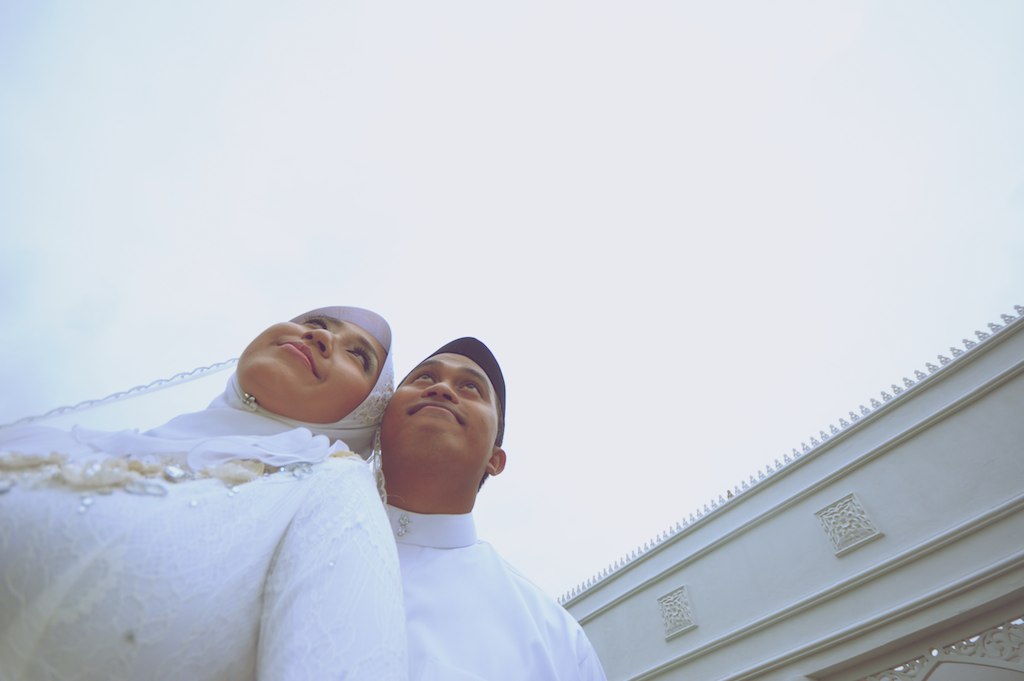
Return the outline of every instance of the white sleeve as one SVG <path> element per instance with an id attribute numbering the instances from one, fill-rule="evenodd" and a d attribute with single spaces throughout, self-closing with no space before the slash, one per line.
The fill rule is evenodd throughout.
<path id="1" fill-rule="evenodd" d="M 579 661 L 580 678 L 586 681 L 607 681 L 607 678 L 595 651 L 591 648 L 586 656 Z"/>
<path id="2" fill-rule="evenodd" d="M 328 460 L 301 482 L 310 485 L 309 493 L 280 541 L 265 586 L 258 647 L 258 678 L 262 681 L 286 681 L 332 679 L 379 681 L 404 681 L 408 676 L 405 623 L 397 553 L 390 527 L 370 471 L 362 460 L 354 458 Z"/>

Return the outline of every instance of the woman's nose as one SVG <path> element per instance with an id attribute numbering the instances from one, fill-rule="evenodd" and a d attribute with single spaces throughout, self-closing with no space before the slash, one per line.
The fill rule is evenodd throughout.
<path id="1" fill-rule="evenodd" d="M 318 350 L 322 356 L 329 356 L 333 350 L 334 339 L 333 334 L 326 330 L 317 328 L 307 331 L 303 336 L 304 339 L 311 342 Z"/>

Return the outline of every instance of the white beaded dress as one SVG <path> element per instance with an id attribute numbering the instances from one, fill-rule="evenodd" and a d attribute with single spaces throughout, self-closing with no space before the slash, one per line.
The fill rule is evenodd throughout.
<path id="1" fill-rule="evenodd" d="M 85 495 L 69 488 L 16 485 L 0 497 L 0 680 L 175 679 L 222 681 L 257 679 L 404 679 L 406 675 L 404 618 L 395 546 L 367 464 L 353 456 L 285 470 L 231 488 L 215 477 L 167 485 L 165 496 L 139 495 L 116 490 L 109 494 Z"/>
<path id="2" fill-rule="evenodd" d="M 247 401 L 233 375 L 225 392 L 204 411 L 183 415 L 147 432 L 66 431 L 36 426 L 0 430 L 0 681 L 179 679 L 198 681 L 344 679 L 372 681 L 405 680 L 408 672 L 400 573 L 390 526 L 369 465 L 349 448 L 366 455 L 394 383 L 390 355 L 375 387 L 357 410 L 335 425 L 303 424 L 271 414 Z"/>

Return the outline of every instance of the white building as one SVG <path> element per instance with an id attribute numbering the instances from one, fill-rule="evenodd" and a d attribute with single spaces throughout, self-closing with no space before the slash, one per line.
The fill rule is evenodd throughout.
<path id="1" fill-rule="evenodd" d="M 1024 306 L 1015 311 L 937 361 L 895 385 L 797 451 L 740 486 L 567 595 L 562 602 L 582 624 L 601 657 L 610 680 L 804 680 L 1024 681 Z"/>

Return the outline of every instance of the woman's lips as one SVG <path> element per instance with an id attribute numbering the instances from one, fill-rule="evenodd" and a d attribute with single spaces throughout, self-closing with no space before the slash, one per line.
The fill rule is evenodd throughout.
<path id="1" fill-rule="evenodd" d="M 281 345 L 281 347 L 291 354 L 301 359 L 306 365 L 313 375 L 319 378 L 314 361 L 313 362 L 312 354 L 308 347 L 303 344 L 289 342 Z"/>

